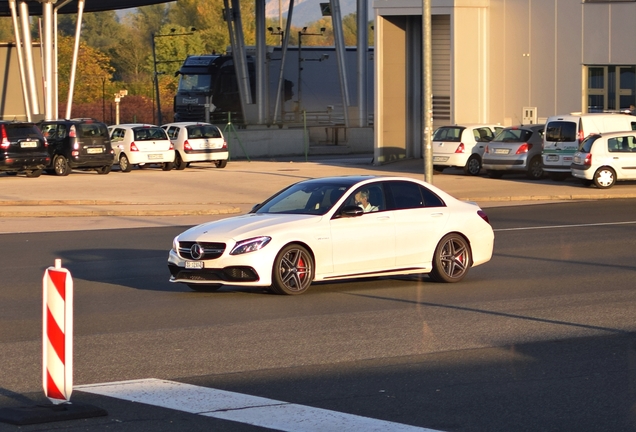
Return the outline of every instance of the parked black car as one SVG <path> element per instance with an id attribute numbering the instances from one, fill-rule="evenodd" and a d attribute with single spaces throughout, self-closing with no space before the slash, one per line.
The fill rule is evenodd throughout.
<path id="1" fill-rule="evenodd" d="M 49 173 L 64 176 L 68 175 L 72 169 L 82 169 L 95 170 L 99 174 L 108 174 L 111 170 L 114 160 L 114 154 L 106 124 L 91 119 L 61 119 L 41 122 L 39 125 L 42 132 L 47 139 L 50 158 L 50 164 L 45 171 Z"/>
<path id="2" fill-rule="evenodd" d="M 39 177 L 46 166 L 50 164 L 50 159 L 47 149 L 47 143 L 41 132 L 34 123 L 26 122 L 16 122 L 0 121 L 0 171 L 10 174 L 16 174 L 23 171 L 27 177 Z"/>

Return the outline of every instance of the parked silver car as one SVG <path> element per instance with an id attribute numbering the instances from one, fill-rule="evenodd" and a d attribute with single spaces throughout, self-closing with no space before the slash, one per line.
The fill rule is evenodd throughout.
<path id="1" fill-rule="evenodd" d="M 541 158 L 544 124 L 522 125 L 505 128 L 486 146 L 483 158 L 483 166 L 490 178 L 499 178 L 507 172 L 525 172 L 528 179 L 540 179 L 544 175 Z"/>

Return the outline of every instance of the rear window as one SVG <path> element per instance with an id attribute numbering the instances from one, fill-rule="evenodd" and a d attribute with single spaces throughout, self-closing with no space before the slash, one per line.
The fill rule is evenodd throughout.
<path id="1" fill-rule="evenodd" d="M 590 135 L 586 138 L 584 140 L 579 146 L 579 150 L 583 152 L 588 153 L 590 152 L 593 144 L 596 140 L 600 138 L 600 135 L 598 135 L 592 134 L 594 135 Z"/>
<path id="2" fill-rule="evenodd" d="M 28 138 L 43 138 L 40 131 L 35 125 L 31 124 L 3 124 L 3 125 L 7 133 L 7 137 L 11 140 L 21 139 Z"/>
<path id="3" fill-rule="evenodd" d="M 95 137 L 108 138 L 109 136 L 108 131 L 105 125 L 100 123 L 90 123 L 82 124 L 76 125 L 78 132 L 80 138 L 88 138 Z"/>
<path id="4" fill-rule="evenodd" d="M 532 135 L 532 131 L 527 130 L 523 129 L 505 129 L 497 135 L 493 141 L 498 142 L 507 142 L 511 143 L 526 142 L 529 140 Z"/>
<path id="5" fill-rule="evenodd" d="M 569 121 L 554 121 L 549 123 L 546 127 L 545 132 L 545 138 L 546 142 L 572 142 L 577 141 L 577 123 Z"/>
<path id="6" fill-rule="evenodd" d="M 145 127 L 139 128 L 134 129 L 134 140 L 137 141 L 162 140 L 166 140 L 168 139 L 165 131 L 159 127 Z"/>
<path id="7" fill-rule="evenodd" d="M 222 138 L 221 133 L 219 129 L 215 126 L 211 125 L 192 125 L 186 127 L 188 134 L 188 138 L 194 139 L 197 138 Z"/>
<path id="8" fill-rule="evenodd" d="M 465 128 L 461 127 L 440 127 L 434 132 L 433 140 L 440 141 L 461 142 L 461 137 L 462 133 Z"/>

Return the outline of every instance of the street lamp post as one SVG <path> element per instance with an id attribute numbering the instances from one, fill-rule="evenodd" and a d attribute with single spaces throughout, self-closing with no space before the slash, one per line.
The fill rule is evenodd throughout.
<path id="1" fill-rule="evenodd" d="M 120 109 L 119 109 L 121 98 L 122 98 L 127 95 L 127 90 L 120 90 L 119 92 L 114 94 L 115 98 L 116 109 L 115 110 L 115 123 L 117 126 L 120 122 Z"/>
<path id="2" fill-rule="evenodd" d="M 158 62 L 156 55 L 156 49 L 155 38 L 163 37 L 167 37 L 184 36 L 191 35 L 197 30 L 193 27 L 191 27 L 189 32 L 181 33 L 175 33 L 176 29 L 170 29 L 171 33 L 167 34 L 157 34 L 153 33 L 151 34 L 152 44 L 153 59 L 154 73 L 154 82 L 155 92 L 157 104 L 157 115 L 158 123 L 160 126 L 163 122 L 161 110 L 160 94 L 159 90 L 158 75 L 160 74 L 157 70 L 157 63 L 168 63 L 166 62 Z"/>
<path id="3" fill-rule="evenodd" d="M 324 36 L 325 28 L 320 28 L 320 33 L 307 33 L 307 27 L 303 27 L 301 31 L 298 32 L 298 110 L 299 116 L 302 111 L 302 95 L 301 74 L 303 69 L 302 64 L 305 61 L 322 61 L 328 58 L 328 56 L 324 55 L 319 58 L 315 59 L 304 59 L 302 56 L 302 36 Z"/>

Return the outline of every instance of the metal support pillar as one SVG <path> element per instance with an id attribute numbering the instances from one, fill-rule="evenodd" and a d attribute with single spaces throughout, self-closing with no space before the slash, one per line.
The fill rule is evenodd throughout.
<path id="1" fill-rule="evenodd" d="M 9 7 L 10 7 L 16 47 L 21 84 L 27 121 L 31 121 L 31 107 L 27 81 L 25 71 L 25 67 L 23 55 L 23 49 L 20 34 L 15 0 L 9 0 Z"/>
<path id="2" fill-rule="evenodd" d="M 265 0 L 256 0 L 255 9 L 256 55 L 256 100 L 258 112 L 257 119 L 257 124 L 263 124 L 268 120 L 267 80 L 266 73 L 267 69 L 266 46 L 265 33 L 266 27 L 265 4 Z"/>
<path id="3" fill-rule="evenodd" d="M 363 127 L 368 126 L 367 93 L 368 81 L 368 69 L 367 65 L 368 45 L 368 0 L 357 0 L 357 62 L 358 112 L 358 126 Z"/>
<path id="4" fill-rule="evenodd" d="M 54 99 L 53 95 L 54 91 L 53 68 L 53 4 L 51 1 L 47 1 L 42 4 L 43 10 L 43 19 L 44 23 L 43 32 L 43 37 L 44 69 L 45 91 L 44 101 L 45 105 L 45 120 L 51 120 L 57 117 L 54 113 L 54 109 L 53 105 Z"/>
<path id="5" fill-rule="evenodd" d="M 425 181 L 432 184 L 433 180 L 433 163 L 432 158 L 433 154 L 432 145 L 433 110 L 432 101 L 432 46 L 431 35 L 432 31 L 431 14 L 431 0 L 423 0 L 422 16 L 423 22 L 422 28 L 423 46 L 423 99 L 423 137 L 424 151 L 424 167 Z"/>
<path id="6" fill-rule="evenodd" d="M 345 58 L 345 48 L 340 5 L 340 0 L 330 0 L 332 16 L 332 23 L 334 34 L 335 49 L 338 62 L 342 98 L 343 102 L 345 127 L 349 127 L 348 110 L 350 105 L 347 78 Z"/>
<path id="7" fill-rule="evenodd" d="M 30 100 L 31 112 L 34 115 L 40 114 L 40 107 L 39 103 L 35 77 L 35 70 L 33 62 L 32 40 L 30 31 L 29 14 L 27 2 L 20 2 L 20 13 L 21 27 L 23 35 L 23 45 L 26 63 L 26 73 L 28 88 L 28 92 Z"/>
<path id="8" fill-rule="evenodd" d="M 284 32 L 284 38 L 282 44 L 281 62 L 277 89 L 276 96 L 276 101 L 275 105 L 273 122 L 275 123 L 278 117 L 278 113 L 281 106 L 282 94 L 283 90 L 284 74 L 284 70 L 289 39 L 291 28 L 292 17 L 293 15 L 294 0 L 289 0 L 289 5 L 287 19 L 286 28 Z M 281 123 L 283 122 L 282 115 L 281 116 Z"/>
<path id="9" fill-rule="evenodd" d="M 71 67 L 70 76 L 69 89 L 66 112 L 65 118 L 71 118 L 71 114 L 74 90 L 75 81 L 75 77 L 77 66 L 79 50 L 81 30 L 82 20 L 85 0 L 78 0 L 78 8 L 76 28 L 73 56 Z"/>

